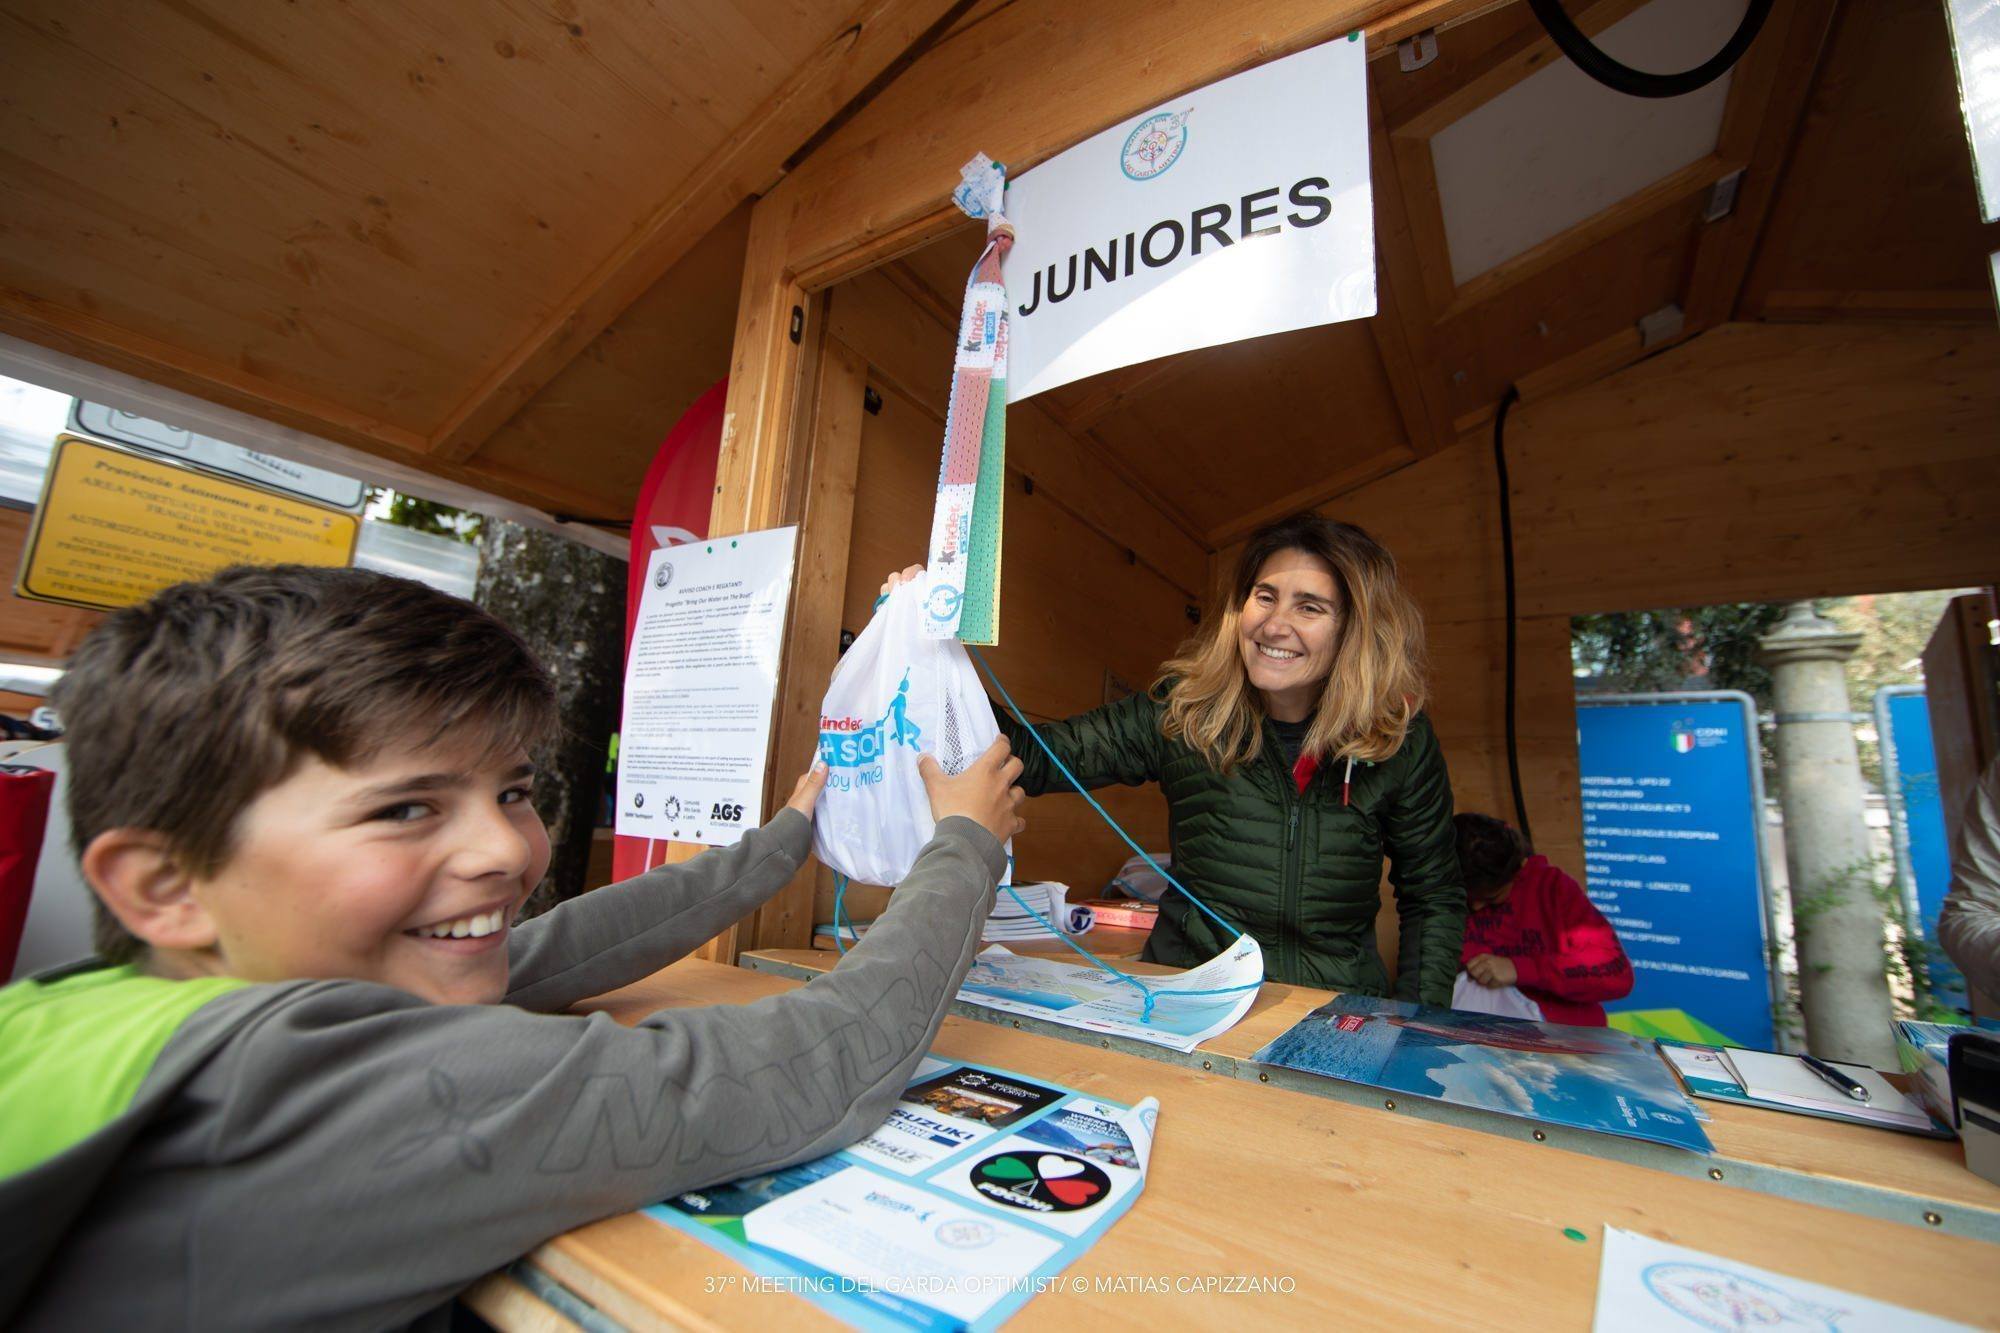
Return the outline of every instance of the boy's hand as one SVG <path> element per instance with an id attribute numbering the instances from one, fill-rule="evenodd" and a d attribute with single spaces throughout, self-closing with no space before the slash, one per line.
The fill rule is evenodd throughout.
<path id="1" fill-rule="evenodd" d="M 899 572 L 890 572 L 879 590 L 879 596 L 886 597 L 899 584 L 913 580 L 924 572 L 924 565 L 914 564 Z"/>
<path id="2" fill-rule="evenodd" d="M 955 814 L 970 817 L 1003 842 L 1026 828 L 1018 812 L 1026 793 L 1014 783 L 1022 771 L 1022 763 L 1012 756 L 1007 740 L 1001 736 L 960 775 L 948 777 L 931 754 L 920 758 L 919 770 L 925 784 L 934 818 L 940 821 Z"/>
<path id="3" fill-rule="evenodd" d="M 816 761 L 808 771 L 800 777 L 790 797 L 786 803 L 786 807 L 798 811 L 809 820 L 813 819 L 816 803 L 826 784 L 828 773 L 826 763 Z"/>
<path id="4" fill-rule="evenodd" d="M 1476 956 L 1466 964 L 1466 973 L 1479 985 L 1489 988 L 1501 988 L 1514 985 L 1518 982 L 1518 971 L 1512 960 L 1493 954 L 1482 954 Z"/>

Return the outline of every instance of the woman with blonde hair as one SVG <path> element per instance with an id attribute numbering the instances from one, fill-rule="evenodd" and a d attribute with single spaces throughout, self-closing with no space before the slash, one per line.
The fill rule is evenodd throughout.
<path id="1" fill-rule="evenodd" d="M 1385 855 L 1401 920 L 1395 996 L 1445 1006 L 1452 998 L 1467 910 L 1452 826 L 1453 803 L 1442 752 L 1425 713 L 1422 616 L 1399 581 L 1391 554 L 1359 527 L 1303 513 L 1266 525 L 1248 539 L 1226 594 L 1151 689 L 1036 731 L 1085 787 L 1159 782 L 1168 802 L 1172 874 L 1208 906 L 1259 941 L 1272 979 L 1380 997 L 1392 989 L 1373 934 Z M 1144 958 L 1187 968 L 1221 953 L 1232 938 L 1179 894 L 1168 891 Z M 1001 728 L 1024 767 L 1018 784 L 1031 795 L 1068 789 L 1057 766 L 1009 713 L 995 706 Z"/>

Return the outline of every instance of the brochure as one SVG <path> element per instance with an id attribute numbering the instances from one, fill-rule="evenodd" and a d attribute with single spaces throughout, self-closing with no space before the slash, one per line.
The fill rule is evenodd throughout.
<path id="1" fill-rule="evenodd" d="M 749 1269 L 771 1290 L 799 1293 L 857 1328 L 872 1330 L 993 1329 L 1082 1254 L 1129 1208 L 1142 1189 L 1159 1108 L 1151 1097 L 1130 1108 L 1000 1070 L 927 1058 L 882 1125 L 854 1146 L 826 1157 L 673 1199 L 644 1211 L 651 1217 L 702 1239 Z"/>
<path id="2" fill-rule="evenodd" d="M 1256 941 L 1245 933 L 1217 958 L 1186 972 L 1137 978 L 1154 997 L 1151 1015 L 1145 1014 L 1145 997 L 1138 985 L 1094 966 L 1040 957 L 1024 957 L 996 945 L 979 954 L 958 995 L 960 1001 L 1087 1030 L 1118 1035 L 1184 1052 L 1234 1025 L 1253 1004 L 1264 979 L 1263 955 Z"/>
<path id="3" fill-rule="evenodd" d="M 1593 1328 L 1600 1333 L 1682 1333 L 1692 1328 L 1727 1330 L 1767 1328 L 1830 1333 L 1922 1333 L 1965 1329 L 1965 1325 L 1630 1232 L 1606 1226 Z"/>
<path id="4" fill-rule="evenodd" d="M 1713 1151 L 1687 1100 L 1648 1042 L 1613 1029 L 1574 1027 L 1451 1010 L 1365 996 L 1341 995 L 1314 1011 L 1255 1055 L 1259 1062 L 1547 1123 L 1634 1138 L 1705 1153 Z"/>

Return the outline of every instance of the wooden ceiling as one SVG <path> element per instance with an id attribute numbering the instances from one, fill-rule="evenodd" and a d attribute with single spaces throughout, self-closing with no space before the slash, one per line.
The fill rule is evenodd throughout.
<path id="1" fill-rule="evenodd" d="M 1453 283 L 1429 141 L 1464 116 L 1560 57 L 1524 4 L 1459 6 L 1473 17 L 1438 34 L 1438 59 L 1413 73 L 1400 71 L 1393 47 L 1377 50 L 1370 66 L 1382 310 L 1374 319 L 1283 334 L 1137 366 L 1051 391 L 1017 409 L 1042 411 L 1149 494 L 1186 533 L 1216 550 L 1290 508 L 1325 502 L 1485 428 L 1510 383 L 1527 399 L 1597 379 L 1645 356 L 1637 321 L 1669 304 L 1684 310 L 1685 327 L 1659 349 L 1734 319 L 1994 320 L 1986 256 L 2000 246 L 2000 229 L 1979 224 L 1942 9 L 1930 0 L 1779 0 L 1763 34 L 1733 75 L 1715 152 L 1463 284 Z M 933 308 L 950 310 L 981 240 L 972 228 L 896 262 L 904 283 L 928 290 Z M 1640 8 L 1640 0 L 1571 1 L 1584 29 L 1598 32 Z M 1740 167 L 1744 172 L 1733 212 L 1715 223 L 1702 220 L 1712 185 Z"/>
<path id="2" fill-rule="evenodd" d="M 646 424 L 644 453 L 725 364 L 744 226 L 736 212 L 878 78 L 927 42 L 952 0 L 497 0 L 473 5 L 390 0 L 358 5 L 101 0 L 7 0 L 0 24 L 0 330 L 556 511 L 622 510 L 645 468 L 628 439 L 603 471 L 584 433 L 660 405 L 654 390 L 551 428 L 563 404 L 535 399 L 629 311 L 626 345 L 699 334 L 706 373 L 679 404 Z M 598 346 L 594 396 L 618 398 L 618 353 Z"/>
<path id="3" fill-rule="evenodd" d="M 1007 10 L 1015 0 L 491 0 L 475 5 L 0 0 L 0 330 L 557 513 L 612 516 L 626 508 L 655 444 L 686 404 L 727 368 L 750 202 L 913 61 Z M 1275 512 L 1332 498 L 1483 429 L 1509 383 L 1529 399 L 1609 374 L 1643 355 L 1638 319 L 1670 303 L 1686 311 L 1683 339 L 1733 319 L 1993 319 L 1985 261 L 2000 232 L 1978 223 L 1942 10 L 1936 0 L 1778 0 L 1767 29 L 1733 75 L 1716 150 L 1486 272 L 1454 284 L 1430 141 L 1559 58 L 1525 5 L 1507 0 L 1412 0 L 1370 34 L 1381 311 L 1375 318 L 1206 350 L 1079 382 L 1026 403 L 1147 494 L 1178 528 L 1215 549 Z M 964 231 L 892 264 L 890 275 L 948 318 L 979 237 Z M 1400 70 L 1394 39 L 1437 25 L 1439 56 L 1413 73 Z M 1568 0 L 1586 31 L 1606 29 L 1642 0 Z M 1704 223 L 1711 186 L 1741 167 L 1734 211 Z"/>

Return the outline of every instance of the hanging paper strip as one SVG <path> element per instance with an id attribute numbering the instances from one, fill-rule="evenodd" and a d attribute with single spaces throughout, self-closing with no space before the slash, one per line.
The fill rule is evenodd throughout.
<path id="1" fill-rule="evenodd" d="M 925 624 L 931 638 L 956 637 L 970 644 L 997 643 L 1001 569 L 1000 550 L 1005 488 L 1005 422 L 1008 325 L 1000 262 L 1013 242 L 1013 230 L 999 213 L 1001 170 L 982 155 L 967 167 L 967 184 L 958 194 L 961 208 L 988 221 L 988 243 L 968 279 L 959 330 L 929 552 L 930 587 Z"/>

